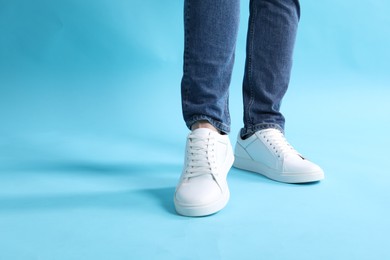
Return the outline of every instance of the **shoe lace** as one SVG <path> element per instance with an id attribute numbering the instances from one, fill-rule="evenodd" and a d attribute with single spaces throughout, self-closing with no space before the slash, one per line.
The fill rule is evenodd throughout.
<path id="1" fill-rule="evenodd" d="M 191 134 L 189 136 L 189 142 L 190 142 L 188 147 L 187 154 L 186 177 L 195 177 L 207 174 L 213 175 L 213 171 L 215 173 L 216 166 L 215 145 L 215 138 L 211 136 L 206 137 L 201 137 Z"/>
<path id="2" fill-rule="evenodd" d="M 270 129 L 267 131 L 263 131 L 265 132 L 261 133 L 263 138 L 274 151 L 277 155 L 279 158 L 289 153 L 297 154 L 301 157 L 302 157 L 292 146 L 286 139 L 284 135 L 280 130 L 274 129 Z"/>

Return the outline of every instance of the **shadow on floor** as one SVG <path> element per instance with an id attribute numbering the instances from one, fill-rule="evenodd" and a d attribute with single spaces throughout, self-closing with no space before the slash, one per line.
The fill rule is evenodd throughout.
<path id="1" fill-rule="evenodd" d="M 0 196 L 0 212 L 14 211 L 14 212 L 73 209 L 93 208 L 98 209 L 109 209 L 136 212 L 143 212 L 147 211 L 154 212 L 162 210 L 170 214 L 175 214 L 173 203 L 174 186 L 178 178 L 181 166 L 172 164 L 154 163 L 134 163 L 123 165 L 81 162 L 61 162 L 39 163 L 25 165 L 14 171 L 10 170 L 4 171 L 0 174 L 0 190 L 3 183 L 19 183 L 21 187 L 31 187 L 32 192 L 27 189 L 14 190 L 10 196 L 3 192 Z M 91 191 L 90 184 L 94 183 L 103 191 Z M 70 187 L 73 183 L 77 183 L 77 189 Z M 64 184 L 60 183 L 65 179 L 70 179 Z M 54 184 L 55 188 L 49 185 Z M 85 192 L 82 191 L 85 185 Z M 33 187 L 30 185 L 40 185 Z M 107 180 L 107 186 L 104 185 Z"/>
<path id="2" fill-rule="evenodd" d="M 175 214 L 173 203 L 173 199 L 174 187 L 166 188 L 144 189 L 138 190 L 113 192 L 66 194 L 52 194 L 16 196 L 0 196 L 0 212 L 14 212 L 36 211 L 82 209 L 107 209 L 128 211 L 135 212 L 141 212 L 150 211 L 154 212 L 159 211 L 157 207 L 170 214 Z"/>

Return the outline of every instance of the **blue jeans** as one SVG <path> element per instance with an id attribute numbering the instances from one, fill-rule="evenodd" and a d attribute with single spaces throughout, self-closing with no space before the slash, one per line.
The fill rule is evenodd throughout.
<path id="1" fill-rule="evenodd" d="M 188 127 L 198 121 L 204 120 L 209 122 L 222 132 L 226 133 L 230 132 L 229 98 L 229 88 L 234 61 L 236 41 L 239 24 L 240 0 L 185 0 L 184 7 L 185 41 L 183 73 L 181 88 L 183 117 Z M 259 130 L 266 128 L 277 128 L 283 131 L 285 120 L 280 111 L 281 101 L 288 87 L 291 72 L 293 51 L 300 13 L 300 8 L 298 0 L 250 0 L 250 13 L 247 37 L 245 72 L 243 83 L 244 125 L 241 131 L 241 136 L 248 136 Z"/>

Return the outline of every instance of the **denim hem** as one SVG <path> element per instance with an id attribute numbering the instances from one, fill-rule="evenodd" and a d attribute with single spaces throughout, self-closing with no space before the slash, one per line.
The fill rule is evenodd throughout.
<path id="1" fill-rule="evenodd" d="M 240 136 L 244 139 L 252 135 L 256 132 L 265 129 L 272 128 L 280 130 L 283 134 L 284 132 L 284 128 L 281 126 L 277 124 L 273 123 L 262 123 L 256 125 L 242 128 L 240 132 Z"/>
<path id="2" fill-rule="evenodd" d="M 230 132 L 230 126 L 225 124 L 210 117 L 206 115 L 196 115 L 187 120 L 186 123 L 187 127 L 191 130 L 191 126 L 198 121 L 202 121 L 203 120 L 207 121 L 222 133 L 227 134 Z"/>

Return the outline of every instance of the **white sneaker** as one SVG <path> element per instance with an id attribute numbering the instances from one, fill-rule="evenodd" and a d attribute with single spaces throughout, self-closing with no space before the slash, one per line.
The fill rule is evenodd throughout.
<path id="1" fill-rule="evenodd" d="M 235 149 L 235 158 L 234 167 L 259 173 L 269 178 L 280 182 L 293 183 L 301 183 L 318 181 L 324 179 L 324 173 L 320 167 L 301 156 L 286 140 L 282 132 L 276 129 L 269 128 L 269 129 L 260 130 L 248 138 L 244 140 L 238 135 L 237 142 Z"/>
<path id="2" fill-rule="evenodd" d="M 188 135 L 186 147 L 186 153 L 183 171 L 176 189 L 174 198 L 174 202 L 177 213 L 187 216 L 206 216 L 217 212 L 226 206 L 230 195 L 226 179 L 228 173 L 233 163 L 234 159 L 233 150 L 227 135 L 221 135 L 216 132 L 206 128 L 198 128 Z"/>

